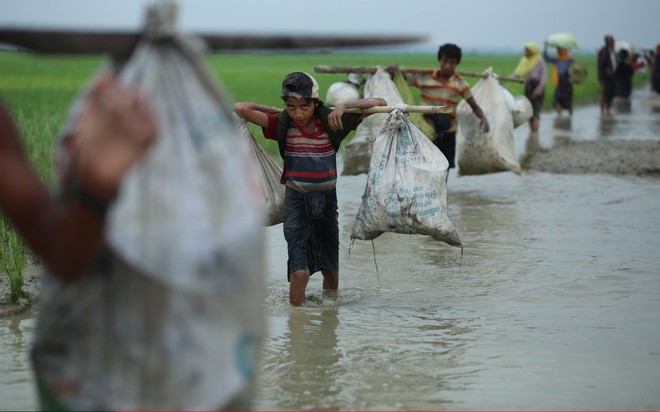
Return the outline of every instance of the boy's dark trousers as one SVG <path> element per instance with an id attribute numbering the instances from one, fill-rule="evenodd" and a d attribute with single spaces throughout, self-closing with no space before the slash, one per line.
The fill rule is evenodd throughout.
<path id="1" fill-rule="evenodd" d="M 448 161 L 449 165 L 449 169 L 455 167 L 454 161 L 455 153 L 455 133 L 445 133 L 451 126 L 451 117 L 449 114 L 441 113 L 429 115 L 424 116 L 426 119 L 431 120 L 434 126 L 436 135 L 434 143 L 441 151 Z"/>

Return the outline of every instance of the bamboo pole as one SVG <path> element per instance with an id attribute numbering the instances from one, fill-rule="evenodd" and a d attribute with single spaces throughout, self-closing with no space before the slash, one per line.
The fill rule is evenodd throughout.
<path id="1" fill-rule="evenodd" d="M 408 113 L 422 113 L 426 114 L 443 113 L 450 113 L 454 111 L 451 106 L 422 106 L 408 105 L 403 112 Z M 345 110 L 345 113 L 361 113 L 365 114 L 384 113 L 388 113 L 397 108 L 393 106 L 374 106 L 374 107 L 365 109 L 355 108 L 349 108 Z"/>
<path id="2" fill-rule="evenodd" d="M 377 71 L 377 67 L 371 66 L 345 67 L 339 66 L 315 66 L 315 72 L 320 73 L 367 73 L 372 74 Z M 438 69 L 424 68 L 410 68 L 402 67 L 398 69 L 401 73 L 413 73 L 430 74 Z M 457 74 L 468 77 L 477 77 L 486 78 L 489 74 L 485 72 L 456 71 Z M 521 83 L 525 82 L 521 79 L 504 76 L 498 76 L 496 80 L 503 81 L 508 81 Z"/>

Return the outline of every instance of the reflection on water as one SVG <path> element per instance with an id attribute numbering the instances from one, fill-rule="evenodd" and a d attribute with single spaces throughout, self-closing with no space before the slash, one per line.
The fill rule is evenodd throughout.
<path id="1" fill-rule="evenodd" d="M 30 313 L 0 320 L 0 410 L 37 410 L 36 394 L 34 393 L 33 378 L 29 358 L 30 340 L 35 330 L 35 322 L 32 313 Z"/>
<path id="2" fill-rule="evenodd" d="M 569 131 L 571 130 L 572 121 L 573 117 L 571 116 L 557 116 L 554 118 L 553 125 L 554 129 L 558 130 Z"/>
<path id="3" fill-rule="evenodd" d="M 556 116 L 553 120 L 553 128 L 552 132 L 551 137 L 552 146 L 563 144 L 569 142 L 573 139 L 572 128 L 572 124 L 573 116 Z"/>
<path id="4" fill-rule="evenodd" d="M 599 117 L 599 125 L 598 130 L 600 137 L 605 138 L 609 137 L 613 135 L 617 125 L 617 120 L 615 116 L 610 114 L 605 114 Z"/>
<path id="5" fill-rule="evenodd" d="M 273 318 L 270 326 L 271 334 L 263 360 L 264 369 L 260 379 L 258 409 L 372 409 L 413 408 L 432 404 L 439 408 L 449 403 L 441 393 L 452 388 L 443 378 L 461 372 L 463 348 L 465 344 L 464 334 L 469 333 L 470 326 L 457 326 L 454 319 L 447 319 L 438 306 L 422 307 L 406 305 L 383 308 L 381 303 L 380 308 L 325 308 L 307 307 L 291 310 L 287 317 Z"/>
<path id="6" fill-rule="evenodd" d="M 616 112 L 616 113 L 620 113 L 622 114 L 627 113 L 631 113 L 632 109 L 632 103 L 631 99 L 627 98 L 619 97 L 615 97 L 612 103 L 612 106 Z"/>
<path id="7" fill-rule="evenodd" d="M 652 111 L 655 113 L 660 113 L 660 102 L 656 102 L 656 103 L 652 105 Z"/>
<path id="8" fill-rule="evenodd" d="M 539 133 L 537 132 L 530 132 L 525 145 L 525 152 L 523 153 L 532 154 L 540 150 L 541 146 L 540 147 Z"/>
<path id="9" fill-rule="evenodd" d="M 346 372 L 342 359 L 342 352 L 338 346 L 336 332 L 339 321 L 336 307 L 312 311 L 301 308 L 289 312 L 284 329 L 276 331 L 282 335 L 272 337 L 272 343 L 264 352 L 264 363 L 271 366 L 263 376 L 259 386 L 262 390 L 261 397 L 267 399 L 277 398 L 279 402 L 262 406 L 273 409 L 310 409 L 314 408 L 331 409 L 339 409 L 342 405 L 340 394 L 343 389 L 342 378 Z M 276 329 L 278 324 L 272 324 L 270 329 Z"/>

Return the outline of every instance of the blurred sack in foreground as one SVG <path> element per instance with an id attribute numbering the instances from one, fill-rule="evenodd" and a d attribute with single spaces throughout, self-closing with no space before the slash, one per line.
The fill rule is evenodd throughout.
<path id="1" fill-rule="evenodd" d="M 80 280 L 65 282 L 47 274 L 43 279 L 38 325 L 32 354 L 42 410 L 121 410 L 158 409 L 175 410 L 248 409 L 252 398 L 257 361 L 264 332 L 263 295 L 263 202 L 248 146 L 232 120 L 229 106 L 210 72 L 204 66 L 202 44 L 175 31 L 173 3 L 161 3 L 149 11 L 144 35 L 128 60 L 118 68 L 121 83 L 137 87 L 155 111 L 160 136 L 145 157 L 127 175 L 107 217 L 106 250 L 89 272 Z M 60 150 L 64 151 L 83 98 L 83 91 L 74 106 L 68 127 L 64 130 Z"/>

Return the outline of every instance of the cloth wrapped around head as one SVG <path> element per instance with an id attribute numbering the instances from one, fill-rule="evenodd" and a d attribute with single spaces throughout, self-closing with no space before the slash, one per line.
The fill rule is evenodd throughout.
<path id="1" fill-rule="evenodd" d="M 525 54 L 520 60 L 518 64 L 513 73 L 519 77 L 524 77 L 533 70 L 541 59 L 541 55 L 537 44 L 533 42 L 526 42 L 525 45 Z"/>

